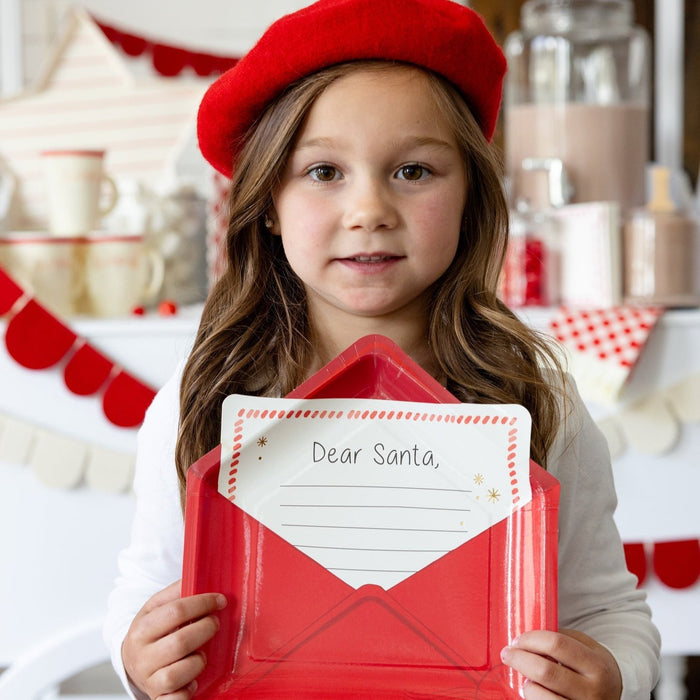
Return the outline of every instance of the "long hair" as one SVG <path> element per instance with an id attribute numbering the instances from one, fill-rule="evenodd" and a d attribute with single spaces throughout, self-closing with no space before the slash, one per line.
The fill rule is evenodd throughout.
<path id="1" fill-rule="evenodd" d="M 326 68 L 293 84 L 267 108 L 249 131 L 236 162 L 228 202 L 229 223 L 225 242 L 228 266 L 207 297 L 195 343 L 184 370 L 180 394 L 180 423 L 175 459 L 184 504 L 186 470 L 197 459 L 218 444 L 220 437 L 221 404 L 232 393 L 282 397 L 305 379 L 314 358 L 304 287 L 285 259 L 280 236 L 272 235 L 263 225 L 303 120 L 319 95 L 335 80 L 359 68 L 377 70 L 398 64 L 382 61 L 357 61 Z M 441 77 L 425 72 L 438 106 L 453 128 L 465 162 L 468 192 L 461 234 L 454 261 L 431 289 L 428 340 L 452 393 L 462 401 L 523 404 L 534 419 L 530 453 L 543 467 L 558 425 L 558 397 L 542 371 L 543 364 L 558 368 L 557 360 L 543 339 L 517 319 L 497 298 L 496 289 L 508 237 L 508 209 L 501 183 L 501 165 L 458 91 Z"/>

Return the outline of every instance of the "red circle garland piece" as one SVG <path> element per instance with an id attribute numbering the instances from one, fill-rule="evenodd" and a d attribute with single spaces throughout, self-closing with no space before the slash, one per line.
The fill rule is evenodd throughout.
<path id="1" fill-rule="evenodd" d="M 638 586 L 641 586 L 646 578 L 647 572 L 647 564 L 644 543 L 624 543 L 624 552 L 628 570 L 638 578 Z"/>
<path id="2" fill-rule="evenodd" d="M 653 562 L 654 570 L 659 579 L 669 587 L 678 589 L 687 588 L 695 584 L 700 577 L 700 540 L 689 540 L 662 542 L 654 544 Z"/>
<path id="3" fill-rule="evenodd" d="M 9 275 L 0 267 L 0 316 L 4 315 L 10 311 L 17 300 L 22 297 L 23 291 L 21 287 L 15 283 Z"/>
<path id="4" fill-rule="evenodd" d="M 136 427 L 142 423 L 146 410 L 155 396 L 155 391 L 121 370 L 108 385 L 103 396 L 103 411 L 108 420 L 119 427 Z"/>
<path id="5" fill-rule="evenodd" d="M 5 336 L 5 341 L 9 354 L 21 365 L 29 369 L 45 369 L 56 364 L 66 355 L 77 339 L 77 335 L 31 298 L 24 307 L 8 321 Z"/>
<path id="6" fill-rule="evenodd" d="M 162 44 L 154 44 L 152 51 L 152 62 L 154 67 L 158 73 L 166 77 L 173 77 L 178 75 L 189 63 L 189 52 L 175 47 Z"/>
<path id="7" fill-rule="evenodd" d="M 119 43 L 125 53 L 130 56 L 136 57 L 141 55 L 149 48 L 150 44 L 145 38 L 132 34 L 124 32 L 119 32 Z"/>
<path id="8" fill-rule="evenodd" d="M 64 369 L 64 379 L 66 386 L 72 393 L 82 396 L 92 395 L 97 392 L 107 379 L 114 366 L 110 360 L 86 343 L 79 348 L 71 358 Z"/>

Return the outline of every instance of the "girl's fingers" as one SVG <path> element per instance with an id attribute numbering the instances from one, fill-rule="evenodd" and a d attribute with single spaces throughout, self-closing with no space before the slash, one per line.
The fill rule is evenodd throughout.
<path id="1" fill-rule="evenodd" d="M 526 685 L 524 695 L 529 700 L 560 697 L 570 698 L 581 697 L 578 690 L 580 676 L 565 666 L 561 665 L 549 658 L 519 648 L 509 647 L 502 655 L 504 662 L 522 674 L 530 682 Z"/>
<path id="2" fill-rule="evenodd" d="M 532 631 L 522 635 L 502 652 L 502 661 L 518 671 L 531 682 L 525 689 L 525 697 L 529 700 L 559 697 L 571 698 L 586 697 L 582 693 L 584 684 L 578 668 L 581 662 L 576 650 L 582 651 L 582 645 L 576 640 L 557 633 L 545 631 Z"/>
<path id="3" fill-rule="evenodd" d="M 134 619 L 122 646 L 122 657 L 127 674 L 133 683 L 154 698 L 160 695 L 174 694 L 172 700 L 188 700 L 192 693 L 185 688 L 203 668 L 203 656 L 195 651 L 213 637 L 219 627 L 219 619 L 213 613 L 223 608 L 226 603 L 225 597 L 219 594 L 210 593 L 180 598 L 179 582 L 176 582 L 151 598 Z M 157 677 L 157 692 L 154 692 L 153 677 Z"/>
<path id="4" fill-rule="evenodd" d="M 586 647 L 577 639 L 572 636 L 550 631 L 537 630 L 525 633 L 513 642 L 509 648 L 526 651 L 544 657 L 548 657 L 556 665 L 561 665 L 583 675 L 589 669 L 590 665 Z"/>
<path id="5" fill-rule="evenodd" d="M 177 580 L 152 596 L 143 606 L 136 616 L 136 617 L 143 616 L 149 613 L 154 609 L 170 601 L 180 598 L 181 580 Z"/>
<path id="6" fill-rule="evenodd" d="M 163 695 L 155 696 L 156 700 L 191 700 L 197 688 L 197 681 L 193 681 L 185 687 L 179 689 L 173 693 L 168 693 Z"/>
<path id="7" fill-rule="evenodd" d="M 524 688 L 522 697 L 526 700 L 563 700 L 562 696 L 549 690 L 544 687 L 532 682 L 528 682 Z M 569 700 L 568 695 L 566 700 Z"/>
<path id="8" fill-rule="evenodd" d="M 203 653 L 199 652 L 181 659 L 174 663 L 159 669 L 152 675 L 148 682 L 149 693 L 152 697 L 173 700 L 181 698 L 188 700 L 193 694 L 196 687 L 195 679 L 202 671 L 207 663 Z"/>
<path id="9" fill-rule="evenodd" d="M 557 632 L 535 631 L 525 633 L 502 651 L 502 661 L 521 673 L 532 683 L 525 688 L 525 697 L 529 700 L 543 700 L 558 696 L 578 700 L 593 700 L 597 698 L 619 698 L 622 687 L 621 677 L 615 660 L 608 650 L 583 633 L 569 630 Z"/>
<path id="10" fill-rule="evenodd" d="M 177 630 L 153 643 L 151 653 L 152 663 L 159 669 L 167 668 L 182 659 L 188 658 L 215 635 L 219 628 L 219 621 L 216 616 L 210 615 L 193 622 Z"/>
<path id="11" fill-rule="evenodd" d="M 201 594 L 180 598 L 179 594 L 174 598 L 163 596 L 161 604 L 154 606 L 138 620 L 138 626 L 140 641 L 145 644 L 152 643 L 167 636 L 181 627 L 193 621 L 207 616 L 225 607 L 227 601 L 223 595 L 212 593 Z M 163 593 L 169 589 L 164 589 Z"/>

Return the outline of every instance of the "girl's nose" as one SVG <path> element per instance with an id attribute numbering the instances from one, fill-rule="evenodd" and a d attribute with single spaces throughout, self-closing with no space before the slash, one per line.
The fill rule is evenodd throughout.
<path id="1" fill-rule="evenodd" d="M 344 226 L 349 229 L 360 229 L 370 231 L 380 230 L 384 229 L 389 230 L 396 226 L 398 219 L 398 213 L 391 199 L 390 194 L 382 184 L 368 178 L 366 181 L 354 183 L 348 190 L 343 219 Z"/>

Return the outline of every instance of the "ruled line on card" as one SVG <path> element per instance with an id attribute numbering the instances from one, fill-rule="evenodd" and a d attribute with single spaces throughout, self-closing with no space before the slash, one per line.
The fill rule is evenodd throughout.
<path id="1" fill-rule="evenodd" d="M 333 525 L 316 524 L 294 523 L 280 523 L 284 527 L 300 527 L 326 529 L 341 529 L 362 530 L 385 531 L 404 531 L 417 532 L 454 533 L 465 534 L 465 529 L 437 529 L 415 528 L 382 527 L 366 526 L 355 526 Z"/>
<path id="2" fill-rule="evenodd" d="M 304 504 L 284 503 L 278 505 L 281 507 L 321 508 L 355 508 L 378 509 L 405 509 L 414 510 L 445 511 L 465 513 L 470 512 L 470 509 L 458 508 L 434 507 L 424 506 L 399 505 L 387 504 L 388 505 L 348 504 Z"/>
<path id="3" fill-rule="evenodd" d="M 296 483 L 292 484 L 280 484 L 280 488 L 322 488 L 326 489 L 341 488 L 378 489 L 403 490 L 432 491 L 436 491 L 452 493 L 472 493 L 472 489 L 455 489 L 443 488 L 421 487 L 393 486 L 383 485 L 338 484 L 301 484 Z"/>

